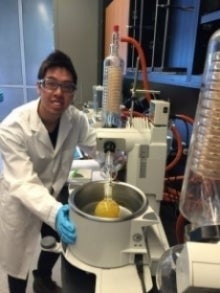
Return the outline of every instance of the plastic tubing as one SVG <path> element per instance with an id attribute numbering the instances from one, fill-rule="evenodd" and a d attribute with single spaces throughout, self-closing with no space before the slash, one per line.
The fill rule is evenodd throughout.
<path id="1" fill-rule="evenodd" d="M 166 172 L 170 170 L 177 165 L 177 164 L 181 158 L 182 154 L 182 149 L 183 151 L 182 144 L 182 140 L 180 135 L 177 129 L 175 128 L 177 127 L 171 126 L 171 129 L 175 138 L 176 138 L 177 144 L 177 153 L 174 159 L 167 165 L 165 170 Z"/>
<path id="2" fill-rule="evenodd" d="M 181 244 L 185 242 L 184 235 L 185 237 L 185 225 L 187 224 L 187 220 L 185 219 L 181 213 L 180 213 L 177 218 L 176 225 L 176 235 L 177 241 L 180 245 Z"/>
<path id="3" fill-rule="evenodd" d="M 144 53 L 140 45 L 134 38 L 130 37 L 121 37 L 121 42 L 126 42 L 131 44 L 136 48 L 138 55 L 140 59 L 141 68 L 142 72 L 143 81 L 144 89 L 147 91 L 150 91 L 149 80 L 148 82 L 147 75 L 147 69 L 146 71 L 147 66 L 145 58 Z M 146 92 L 145 95 L 146 98 L 149 103 L 151 99 L 151 96 L 149 92 Z"/>
<path id="4" fill-rule="evenodd" d="M 167 187 L 163 194 L 163 200 L 167 202 L 176 202 L 178 201 L 180 196 L 180 192 L 177 190 L 173 188 Z"/>
<path id="5" fill-rule="evenodd" d="M 177 116 L 176 114 L 174 118 L 178 118 L 183 120 L 193 125 L 194 121 L 194 119 L 186 115 L 182 114 L 177 114 Z"/>
<path id="6" fill-rule="evenodd" d="M 169 163 L 166 167 L 166 171 L 172 170 L 171 169 L 175 166 L 176 166 L 180 159 L 182 155 L 183 148 L 182 147 L 182 142 L 181 137 L 179 133 L 179 132 L 175 126 L 171 126 L 171 131 L 172 129 L 173 134 L 177 141 L 177 153 L 173 161 Z M 178 118 L 190 123 L 191 124 L 193 125 L 194 121 L 192 118 L 186 115 L 180 114 L 176 115 L 175 114 L 175 118 Z"/>
<path id="7" fill-rule="evenodd" d="M 169 171 L 176 166 L 181 158 L 183 149 L 182 144 L 182 140 L 180 135 L 179 132 L 175 126 L 171 126 L 171 130 L 173 134 L 176 139 L 177 143 L 177 153 L 174 159 L 167 165 L 165 170 L 166 172 Z M 146 117 L 143 113 L 135 112 L 133 112 L 133 116 L 136 117 Z M 130 112 L 128 110 L 124 110 L 120 113 L 125 116 L 129 116 L 130 114 Z"/>

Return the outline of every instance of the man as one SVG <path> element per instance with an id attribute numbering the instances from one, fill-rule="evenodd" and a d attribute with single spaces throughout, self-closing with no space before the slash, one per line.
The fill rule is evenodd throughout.
<path id="1" fill-rule="evenodd" d="M 37 86 L 39 98 L 12 111 L 2 122 L 0 128 L 0 150 L 3 161 L 3 171 L 0 189 L 0 263 L 8 275 L 8 281 L 10 293 L 25 293 L 29 271 L 40 231 L 42 236 L 53 235 L 57 240 L 61 239 L 65 244 L 74 244 L 76 237 L 76 231 L 74 223 L 70 222 L 68 217 L 69 207 L 67 203 L 68 193 L 66 182 L 72 162 L 73 153 L 76 146 L 92 150 L 96 142 L 95 132 L 90 127 L 84 114 L 72 105 L 77 82 L 77 75 L 69 57 L 61 51 L 55 51 L 44 60 L 39 69 Z M 34 279 L 33 289 L 35 293 L 53 292 L 53 293 L 62 291 L 52 279 L 52 269 L 59 255 L 49 252 L 42 251 L 39 258 L 37 270 L 33 271 Z"/>

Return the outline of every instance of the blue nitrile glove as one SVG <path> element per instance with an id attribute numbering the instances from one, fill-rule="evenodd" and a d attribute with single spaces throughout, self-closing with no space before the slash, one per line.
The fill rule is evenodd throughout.
<path id="1" fill-rule="evenodd" d="M 65 205 L 63 205 L 58 211 L 56 217 L 56 221 L 55 226 L 58 233 L 60 237 L 62 242 L 66 244 L 74 244 L 74 243 L 76 239 L 76 231 L 75 226 L 69 219 L 69 205 L 67 204 Z"/>

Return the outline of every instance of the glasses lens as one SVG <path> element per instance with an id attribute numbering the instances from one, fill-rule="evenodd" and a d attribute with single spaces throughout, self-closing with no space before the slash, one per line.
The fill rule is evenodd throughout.
<path id="1" fill-rule="evenodd" d="M 61 83 L 60 83 L 54 80 L 46 79 L 45 80 L 41 80 L 40 83 L 42 87 L 48 90 L 55 91 L 59 86 L 63 92 L 66 93 L 73 93 L 76 89 L 76 88 L 75 84 L 71 82 Z"/>
<path id="2" fill-rule="evenodd" d="M 43 84 L 46 89 L 51 90 L 56 90 L 58 86 L 58 83 L 56 81 L 50 80 L 44 80 L 44 83 Z"/>
<path id="3" fill-rule="evenodd" d="M 69 93 L 73 93 L 76 88 L 74 84 L 72 83 L 68 83 L 70 84 L 64 84 L 60 85 L 63 91 L 64 92 Z"/>

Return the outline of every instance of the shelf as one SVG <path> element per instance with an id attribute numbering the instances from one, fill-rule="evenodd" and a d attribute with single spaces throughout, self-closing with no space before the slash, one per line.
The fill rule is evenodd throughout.
<path id="1" fill-rule="evenodd" d="M 176 73 L 172 72 L 148 72 L 148 78 L 149 82 L 156 83 L 160 83 L 170 85 L 187 87 L 192 88 L 199 88 L 201 87 L 201 83 L 202 75 L 193 75 L 189 76 L 185 74 Z M 134 75 L 134 71 L 132 71 L 128 70 L 126 74 L 126 78 L 133 79 L 135 74 Z M 141 73 L 139 73 L 138 78 L 138 79 L 142 79 Z"/>
<path id="2" fill-rule="evenodd" d="M 220 19 L 220 10 L 216 10 L 218 11 L 214 11 L 209 13 L 202 16 L 201 19 L 200 24 L 203 24 L 215 21 Z"/>

